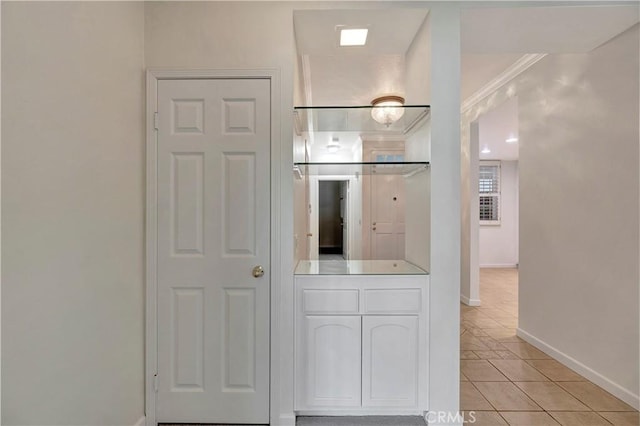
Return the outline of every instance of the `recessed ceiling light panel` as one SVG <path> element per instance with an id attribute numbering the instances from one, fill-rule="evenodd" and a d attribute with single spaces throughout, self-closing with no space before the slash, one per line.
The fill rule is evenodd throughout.
<path id="1" fill-rule="evenodd" d="M 491 153 L 491 151 L 488 146 L 485 146 L 481 151 L 482 154 L 487 154 Z"/>
<path id="2" fill-rule="evenodd" d="M 364 46 L 366 43 L 368 33 L 368 29 L 364 28 L 356 28 L 346 29 L 344 28 L 340 30 L 340 46 Z"/>
<path id="3" fill-rule="evenodd" d="M 518 142 L 518 138 L 516 137 L 510 137 L 505 140 L 506 143 L 514 143 Z"/>

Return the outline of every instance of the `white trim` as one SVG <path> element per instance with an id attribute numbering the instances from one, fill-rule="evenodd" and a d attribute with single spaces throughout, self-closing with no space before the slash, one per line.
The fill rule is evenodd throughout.
<path id="1" fill-rule="evenodd" d="M 302 410 L 296 411 L 297 415 L 302 416 L 329 416 L 327 417 L 336 416 L 423 416 L 424 410 L 416 409 L 373 409 L 353 409 L 335 410 L 337 409 L 329 410 Z"/>
<path id="2" fill-rule="evenodd" d="M 480 299 L 471 299 L 466 296 L 462 294 L 460 296 L 460 301 L 466 305 L 476 307 L 474 306 L 479 306 L 482 304 L 481 303 Z"/>
<path id="3" fill-rule="evenodd" d="M 279 422 L 276 424 L 279 426 L 295 426 L 296 422 L 296 415 L 292 413 L 290 414 L 281 414 L 279 418 Z"/>
<path id="4" fill-rule="evenodd" d="M 146 422 L 146 419 L 144 415 L 132 426 L 145 426 Z"/>
<path id="5" fill-rule="evenodd" d="M 157 278 L 156 274 L 157 260 L 157 223 L 156 208 L 151 208 L 157 204 L 156 133 L 154 126 L 154 114 L 157 110 L 157 81 L 163 79 L 191 79 L 242 78 L 269 79 L 271 83 L 271 145 L 270 149 L 271 185 L 271 226 L 270 247 L 271 257 L 269 270 L 271 271 L 270 316 L 270 388 L 269 392 L 270 406 L 270 422 L 280 418 L 280 366 L 279 361 L 280 329 L 278 320 L 280 315 L 281 257 L 281 189 L 281 115 L 280 106 L 281 100 L 280 71 L 275 69 L 185 70 L 177 69 L 147 69 L 146 137 L 147 164 L 146 183 L 146 247 L 145 352 L 145 425 L 156 426 L 156 395 L 153 378 L 157 371 Z"/>
<path id="6" fill-rule="evenodd" d="M 154 383 L 154 376 L 157 370 L 157 308 L 156 304 L 157 280 L 156 274 L 157 266 L 157 213 L 155 208 L 148 207 L 157 205 L 157 167 L 156 160 L 157 156 L 156 133 L 154 119 L 157 108 L 157 81 L 161 76 L 148 69 L 147 77 L 146 126 L 146 229 L 145 254 L 146 258 L 145 307 L 145 420 L 146 426 L 156 426 L 156 397 Z"/>
<path id="7" fill-rule="evenodd" d="M 2 266 L 1 255 L 2 251 L 1 244 L 2 239 L 1 234 L 1 225 L 0 228 L 0 294 L 1 296 L 2 282 L 2 272 L 1 274 Z M 1 186 L 1 165 L 0 167 L 0 224 L 1 222 L 2 203 Z M 1 313 L 1 307 L 2 305 L 0 296 L 0 331 L 2 330 L 1 321 L 2 316 Z M 1 364 L 1 352 L 2 354 L 1 345 L 1 331 L 0 334 L 0 366 Z M 1 408 L 2 404 L 0 404 L 0 425 L 2 422 L 2 410 Z M 0 35 L 1 33 L 1 21 L 2 23 L 1 14 L 1 6 L 0 9 Z M 2 380 L 0 380 L 0 401 L 2 401 L 1 394 L 1 384 Z M 0 138 L 0 154 L 2 151 L 1 146 L 2 148 L 1 135 Z M 0 126 L 0 135 L 2 134 L 1 129 L 1 123 Z M 0 72 L 0 82 L 1 80 L 1 70 Z M 0 100 L 1 98 L 1 88 L 0 90 Z M 1 164 L 1 154 L 0 156 L 0 166 Z M 0 109 L 0 118 L 1 116 L 1 106 Z M 1 56 L 1 47 L 0 49 L 0 58 Z"/>
<path id="8" fill-rule="evenodd" d="M 625 388 L 601 374 L 575 359 L 520 328 L 516 328 L 516 335 L 576 372 L 602 388 L 636 409 L 640 409 L 640 396 Z"/>
<path id="9" fill-rule="evenodd" d="M 464 113 L 471 109 L 478 103 L 495 92 L 526 70 L 546 56 L 548 54 L 525 54 L 513 64 L 462 102 L 461 111 Z"/>

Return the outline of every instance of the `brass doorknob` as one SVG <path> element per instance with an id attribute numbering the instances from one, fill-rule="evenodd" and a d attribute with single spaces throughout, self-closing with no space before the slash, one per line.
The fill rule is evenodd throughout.
<path id="1" fill-rule="evenodd" d="M 258 265 L 253 268 L 252 273 L 255 278 L 259 278 L 263 276 L 264 274 L 264 270 L 262 266 Z"/>

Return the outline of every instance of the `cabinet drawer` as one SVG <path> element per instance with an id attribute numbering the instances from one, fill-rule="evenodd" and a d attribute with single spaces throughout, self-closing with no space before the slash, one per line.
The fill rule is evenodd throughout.
<path id="1" fill-rule="evenodd" d="M 338 290 L 340 289 L 325 290 L 308 289 L 302 291 L 302 306 L 304 314 L 314 314 L 358 313 L 358 289 L 352 289 Z"/>
<path id="2" fill-rule="evenodd" d="M 364 290 L 364 313 L 370 314 L 375 313 L 392 313 L 401 314 L 408 313 L 416 314 L 421 311 L 422 303 L 422 290 L 417 288 L 410 289 L 370 289 Z"/>

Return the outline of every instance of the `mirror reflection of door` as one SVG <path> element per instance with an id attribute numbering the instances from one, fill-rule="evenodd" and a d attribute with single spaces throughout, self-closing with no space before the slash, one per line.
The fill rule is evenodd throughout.
<path id="1" fill-rule="evenodd" d="M 372 175 L 371 180 L 371 259 L 387 260 L 405 259 L 405 186 L 404 177 L 397 175 L 382 175 Z M 404 161 L 404 153 L 400 151 L 372 151 L 372 160 L 379 163 Z"/>
<path id="2" fill-rule="evenodd" d="M 343 181 L 320 180 L 319 183 L 319 192 L 318 196 L 319 202 L 318 218 L 319 232 L 319 260 L 341 260 L 347 258 L 346 253 L 347 230 L 346 225 L 346 186 L 349 182 Z"/>

